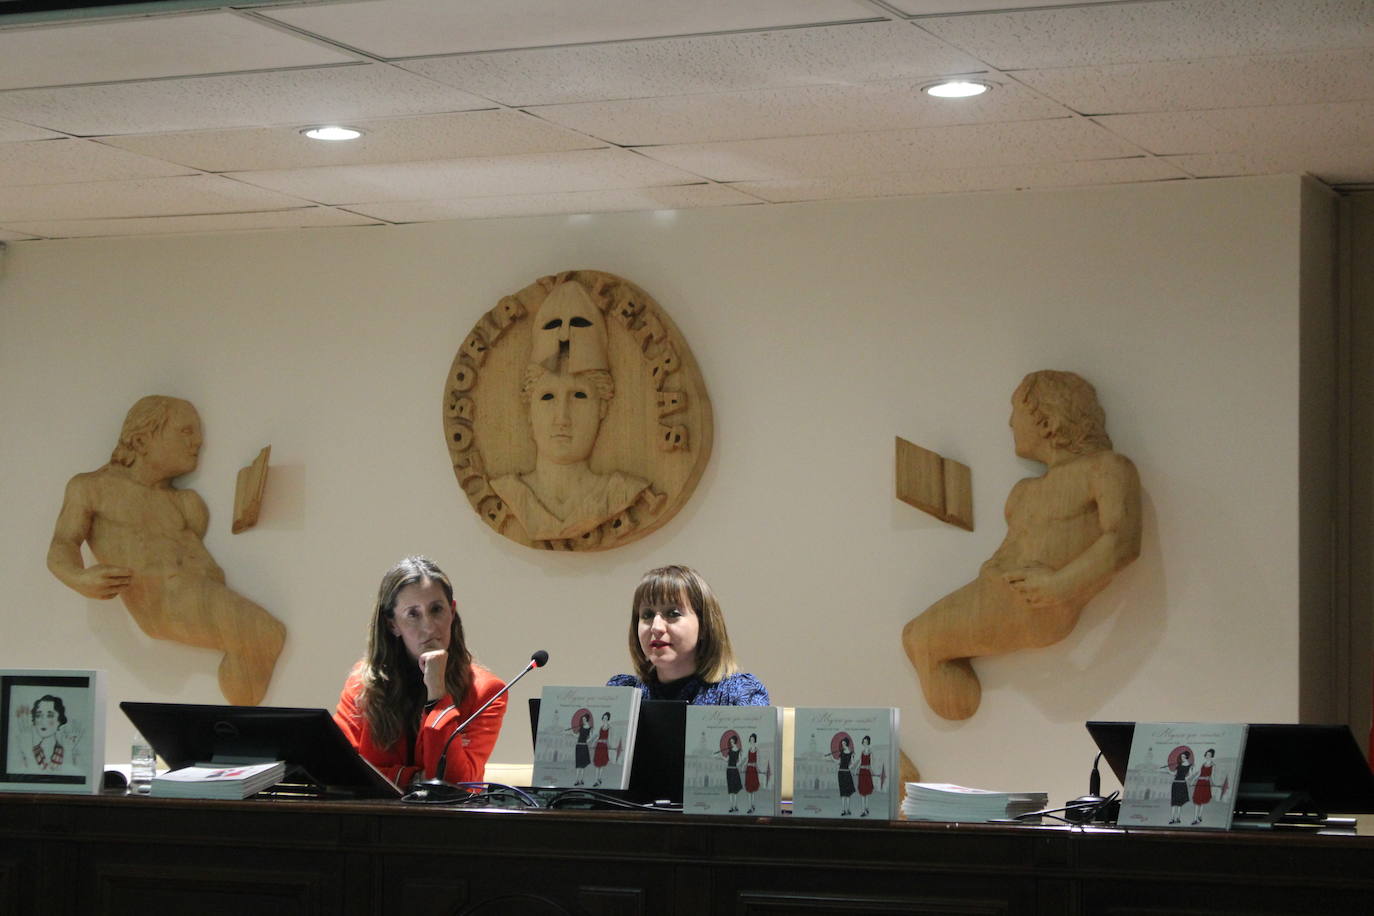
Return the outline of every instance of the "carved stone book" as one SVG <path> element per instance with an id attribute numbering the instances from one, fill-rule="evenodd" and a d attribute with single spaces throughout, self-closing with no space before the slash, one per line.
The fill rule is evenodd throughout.
<path id="1" fill-rule="evenodd" d="M 893 708 L 798 707 L 795 714 L 793 815 L 806 817 L 895 819 L 901 792 L 898 741 L 899 709 Z"/>
<path id="2" fill-rule="evenodd" d="M 782 708 L 770 706 L 687 706 L 686 715 L 683 802 L 683 813 L 770 816 L 778 814 L 781 797 Z"/>
<path id="3" fill-rule="evenodd" d="M 636 687 L 613 687 L 546 686 L 541 693 L 533 773 L 533 786 L 619 790 L 627 789 L 629 782 L 641 694 Z"/>

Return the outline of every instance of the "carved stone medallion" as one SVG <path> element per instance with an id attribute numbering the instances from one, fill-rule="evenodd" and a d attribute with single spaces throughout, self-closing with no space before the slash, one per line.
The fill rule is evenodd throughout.
<path id="1" fill-rule="evenodd" d="M 443 428 L 458 483 L 480 517 L 497 532 L 523 545 L 552 550 L 602 550 L 631 542 L 665 524 L 690 497 L 709 459 L 713 435 L 712 411 L 701 374 L 682 335 L 654 299 L 629 281 L 602 271 L 576 270 L 543 277 L 513 295 L 505 296 L 476 323 L 455 356 L 444 386 Z"/>

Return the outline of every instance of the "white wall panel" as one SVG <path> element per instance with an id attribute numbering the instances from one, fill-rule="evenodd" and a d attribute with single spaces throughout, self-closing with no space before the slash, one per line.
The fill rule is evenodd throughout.
<path id="1" fill-rule="evenodd" d="M 520 683 L 496 756 L 515 763 L 531 757 L 524 701 L 546 683 L 594 683 L 624 669 L 629 594 L 644 568 L 673 561 L 698 566 L 720 594 L 740 656 L 784 704 L 900 705 L 904 745 L 927 778 L 1070 797 L 1081 792 L 1092 752 L 1082 721 L 1094 718 L 1294 721 L 1298 694 L 1299 179 L 1273 178 L 1064 191 L 150 239 L 13 242 L 0 277 L 0 580 L 5 594 L 0 666 L 97 666 L 110 671 L 110 698 L 218 702 L 213 653 L 147 640 L 119 604 L 88 601 L 59 584 L 43 564 L 65 480 L 106 460 L 125 411 L 138 396 L 158 391 L 190 398 L 206 422 L 201 468 L 181 482 L 200 491 L 213 513 L 207 543 L 235 587 L 278 614 L 290 633 L 267 703 L 332 707 L 347 669 L 361 652 L 377 579 L 402 554 L 425 551 L 452 574 L 472 646 L 502 676 L 544 647 L 550 667 Z M 580 266 L 614 271 L 649 290 L 682 329 L 701 366 L 716 409 L 716 450 L 691 502 L 663 529 L 620 550 L 579 556 L 528 551 L 484 528 L 457 488 L 440 431 L 442 382 L 456 348 L 481 313 L 537 276 Z M 1077 630 L 1060 645 L 979 662 L 984 705 L 969 722 L 948 723 L 928 713 L 898 640 L 905 620 L 973 575 L 1003 537 L 1002 505 L 1013 482 L 1040 469 L 1013 456 L 1007 423 L 1010 392 L 1027 370 L 1076 369 L 1097 385 L 1117 447 L 1138 464 L 1145 492 L 1143 556 L 1090 605 Z M 893 435 L 901 435 L 972 466 L 976 532 L 946 527 L 893 498 Z M 259 527 L 230 536 L 234 474 L 270 442 L 273 460 Z M 112 711 L 108 753 L 126 756 L 131 728 Z"/>

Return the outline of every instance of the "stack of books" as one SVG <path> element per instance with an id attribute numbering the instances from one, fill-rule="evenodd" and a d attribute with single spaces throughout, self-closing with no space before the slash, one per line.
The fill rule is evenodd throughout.
<path id="1" fill-rule="evenodd" d="M 971 788 L 948 783 L 906 783 L 906 793 L 902 805 L 902 812 L 908 820 L 974 822 L 1012 818 L 1020 814 L 1041 810 L 1048 805 L 1047 793 L 1017 793 Z"/>
<path id="2" fill-rule="evenodd" d="M 196 798 L 241 799 L 246 798 L 274 785 L 285 775 L 286 765 L 284 760 L 264 763 L 225 765 L 204 764 L 185 767 L 158 775 L 152 779 L 150 794 L 155 797 L 172 798 Z"/>

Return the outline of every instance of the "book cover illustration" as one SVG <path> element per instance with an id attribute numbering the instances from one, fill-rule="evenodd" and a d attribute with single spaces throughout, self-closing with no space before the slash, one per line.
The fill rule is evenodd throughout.
<path id="1" fill-rule="evenodd" d="M 1119 826 L 1159 826 L 1192 829 L 1230 829 L 1236 790 L 1238 786 L 1247 730 L 1247 725 L 1230 723 L 1157 723 L 1137 722 L 1134 729 L 1118 822 Z"/>
<path id="2" fill-rule="evenodd" d="M 102 791 L 105 747 L 105 672 L 88 669 L 0 669 L 0 792 L 20 792 L 97 794 Z"/>
<path id="3" fill-rule="evenodd" d="M 543 787 L 577 787 L 624 790 L 628 785 L 641 694 L 637 688 L 628 687 L 545 686 L 541 693 L 534 759 L 533 785 Z"/>
<path id="4" fill-rule="evenodd" d="M 795 715 L 793 778 L 793 816 L 896 818 L 901 784 L 898 774 L 898 710 L 894 708 L 797 708 Z"/>
<path id="5" fill-rule="evenodd" d="M 778 812 L 781 796 L 782 708 L 773 707 L 690 706 L 686 709 L 686 729 L 683 798 L 683 812 L 691 814 L 728 814 L 770 816 Z"/>

